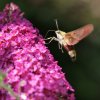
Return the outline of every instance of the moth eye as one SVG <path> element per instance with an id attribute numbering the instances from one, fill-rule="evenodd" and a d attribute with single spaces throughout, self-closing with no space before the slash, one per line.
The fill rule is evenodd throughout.
<path id="1" fill-rule="evenodd" d="M 60 34 L 59 30 L 57 33 Z"/>

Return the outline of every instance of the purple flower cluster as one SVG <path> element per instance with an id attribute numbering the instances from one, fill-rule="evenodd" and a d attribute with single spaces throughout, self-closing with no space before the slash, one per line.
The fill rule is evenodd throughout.
<path id="1" fill-rule="evenodd" d="M 61 67 L 57 65 L 57 61 L 54 61 L 54 59 L 50 52 L 45 45 L 45 43 L 42 37 L 39 33 L 38 29 L 34 28 L 30 22 L 24 18 L 23 19 L 23 14 L 20 10 L 19 7 L 12 3 L 9 4 L 8 3 L 3 11 L 4 12 L 0 12 L 0 70 L 3 70 L 6 74 L 7 72 L 6 80 L 5 78 L 4 82 L 10 85 L 13 90 L 20 98 L 20 100 L 74 100 L 74 91 L 70 85 L 65 78 L 64 74 L 61 70 Z M 0 89 L 0 100 L 15 100 L 15 97 L 11 96 L 8 91 L 4 90 L 5 89 Z"/>

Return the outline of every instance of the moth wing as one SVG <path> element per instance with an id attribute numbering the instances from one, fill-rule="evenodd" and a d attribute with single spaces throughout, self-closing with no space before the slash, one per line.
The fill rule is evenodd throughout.
<path id="1" fill-rule="evenodd" d="M 65 38 L 64 38 L 68 45 L 75 45 L 76 44 L 81 40 L 87 36 L 92 32 L 94 28 L 92 24 L 88 24 L 80 28 L 70 32 L 66 33 Z"/>

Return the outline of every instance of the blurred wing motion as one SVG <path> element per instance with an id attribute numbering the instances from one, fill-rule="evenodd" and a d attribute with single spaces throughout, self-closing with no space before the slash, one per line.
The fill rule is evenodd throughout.
<path id="1" fill-rule="evenodd" d="M 81 40 L 87 36 L 92 32 L 94 28 L 92 24 L 87 24 L 89 25 L 86 25 L 80 28 L 70 32 L 66 33 L 64 40 L 66 41 L 68 45 L 75 45 L 76 44 Z"/>

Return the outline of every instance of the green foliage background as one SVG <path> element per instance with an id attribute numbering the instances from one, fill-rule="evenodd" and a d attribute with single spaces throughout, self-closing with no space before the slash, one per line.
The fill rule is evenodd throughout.
<path id="1" fill-rule="evenodd" d="M 100 1 L 98 0 L 0 0 L 0 10 L 2 10 L 7 3 L 13 2 L 20 6 L 21 9 L 24 13 L 25 11 L 25 17 L 31 21 L 35 27 L 37 27 L 42 35 L 45 36 L 46 32 L 51 29 L 56 29 L 54 19 L 58 18 L 59 28 L 62 30 L 66 32 L 71 31 L 80 27 L 88 23 L 90 23 L 94 24 L 94 30 L 90 36 L 83 40 L 75 46 L 77 53 L 77 58 L 76 62 L 73 63 L 65 50 L 63 54 L 58 48 L 58 46 L 57 42 L 53 41 L 51 44 L 47 45 L 49 49 L 55 58 L 58 62 L 66 76 L 66 77 L 69 81 L 75 90 L 76 98 L 76 100 L 100 100 L 100 27 Z M 55 34 L 51 32 L 48 36 L 55 36 Z"/>

